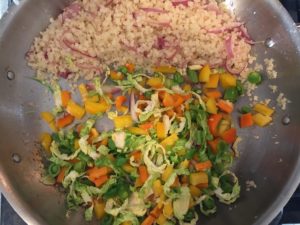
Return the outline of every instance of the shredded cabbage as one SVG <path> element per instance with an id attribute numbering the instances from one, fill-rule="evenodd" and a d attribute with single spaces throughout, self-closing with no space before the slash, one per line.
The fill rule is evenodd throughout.
<path id="1" fill-rule="evenodd" d="M 138 225 L 140 224 L 138 219 L 137 218 L 133 213 L 127 211 L 123 211 L 125 212 L 122 212 L 118 215 L 113 224 L 114 225 L 119 225 L 123 223 L 123 222 L 130 221 L 131 223 L 131 225 Z"/>
<path id="2" fill-rule="evenodd" d="M 90 207 L 85 210 L 84 215 L 86 221 L 91 221 L 93 216 L 93 212 L 94 206 L 93 203 Z"/>
<path id="3" fill-rule="evenodd" d="M 217 209 L 213 198 L 211 196 L 207 195 L 203 195 L 197 200 L 197 204 L 198 202 L 200 206 L 200 211 L 205 215 L 207 216 L 211 214 L 214 214 L 215 213 Z M 205 206 L 205 201 L 209 201 L 210 204 L 209 207 L 208 209 L 206 204 Z"/>
<path id="4" fill-rule="evenodd" d="M 132 212 L 134 215 L 138 216 L 142 216 L 146 213 L 147 209 L 144 200 L 140 197 L 138 192 L 133 192 L 130 197 L 129 200 L 128 206 L 128 210 Z"/>
<path id="5" fill-rule="evenodd" d="M 73 154 L 69 155 L 60 153 L 58 146 L 58 144 L 54 141 L 51 143 L 50 150 L 54 156 L 55 155 L 58 158 L 62 160 L 69 161 L 67 160 L 71 160 L 75 158 L 76 158 L 80 151 L 80 149 L 76 150 Z"/>
<path id="6" fill-rule="evenodd" d="M 179 219 L 179 220 L 183 220 L 184 218 L 184 216 L 187 212 L 189 208 L 190 198 L 190 191 L 188 187 L 184 186 L 180 188 L 180 193 L 179 197 L 175 200 L 173 202 L 173 208 L 175 217 Z"/>
<path id="7" fill-rule="evenodd" d="M 104 209 L 106 213 L 111 214 L 111 215 L 116 217 L 121 212 L 125 211 L 126 207 L 127 209 L 128 204 L 128 200 L 127 198 L 121 206 L 118 206 L 118 203 L 113 199 L 111 198 L 107 200 L 105 207 L 105 209 Z"/>
<path id="8" fill-rule="evenodd" d="M 112 139 L 114 142 L 117 148 L 123 149 L 125 146 L 125 140 L 126 136 L 125 132 L 121 131 L 117 132 L 116 132 L 112 134 Z"/>

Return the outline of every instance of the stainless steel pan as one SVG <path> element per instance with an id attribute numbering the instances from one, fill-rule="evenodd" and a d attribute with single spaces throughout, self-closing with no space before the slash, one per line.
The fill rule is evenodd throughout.
<path id="1" fill-rule="evenodd" d="M 291 19 L 277 0 L 236 0 L 227 2 L 245 22 L 255 40 L 263 41 L 272 37 L 273 47 L 269 48 L 262 44 L 255 46 L 254 51 L 260 62 L 266 57 L 272 57 L 276 61 L 279 78 L 272 83 L 277 85 L 292 102 L 285 112 L 277 110 L 273 125 L 265 129 L 256 128 L 239 132 L 245 138 L 240 146 L 242 154 L 234 167 L 240 178 L 243 190 L 240 199 L 230 208 L 219 205 L 218 214 L 209 218 L 200 217 L 200 224 L 214 225 L 223 224 L 234 225 L 267 224 L 273 219 L 286 203 L 299 183 L 300 179 L 300 107 L 299 103 L 300 77 L 300 35 Z M 12 8 L 1 22 L 0 29 L 0 187 L 10 202 L 25 221 L 29 224 L 50 224 L 54 225 L 71 224 L 84 224 L 80 213 L 72 215 L 68 220 L 65 216 L 65 209 L 63 195 L 54 188 L 45 186 L 39 182 L 40 164 L 35 155 L 37 148 L 34 143 L 41 131 L 47 129 L 38 118 L 39 111 L 50 108 L 52 103 L 44 88 L 27 78 L 35 74 L 26 65 L 24 56 L 35 36 L 47 26 L 50 17 L 55 17 L 68 2 L 60 0 L 24 0 L 19 6 Z M 271 94 L 267 86 L 271 81 L 265 81 L 264 85 L 260 87 L 258 95 L 275 100 L 276 95 Z M 257 188 L 249 192 L 245 191 L 245 180 L 255 180 Z M 289 126 L 281 123 L 282 117 L 289 115 L 291 120 Z M 258 141 L 252 136 L 259 136 Z"/>

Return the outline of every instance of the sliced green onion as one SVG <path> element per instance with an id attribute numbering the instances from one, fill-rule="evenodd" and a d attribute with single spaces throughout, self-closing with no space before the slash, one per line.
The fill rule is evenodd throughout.
<path id="1" fill-rule="evenodd" d="M 80 162 L 75 163 L 74 167 L 73 167 L 75 171 L 78 171 L 76 172 L 80 173 L 84 172 L 86 167 L 86 163 L 82 161 L 78 161 Z"/>
<path id="2" fill-rule="evenodd" d="M 177 72 L 175 72 L 174 77 L 174 82 L 176 82 L 178 84 L 182 84 L 184 81 L 184 79 L 182 75 L 181 76 L 181 72 L 180 74 L 177 70 Z"/>
<path id="3" fill-rule="evenodd" d="M 188 69 L 187 71 L 187 75 L 191 81 L 191 82 L 196 83 L 198 83 L 198 75 L 196 71 Z"/>
<path id="4" fill-rule="evenodd" d="M 113 138 L 109 138 L 108 141 L 108 148 L 113 151 L 117 149 L 117 148 L 113 140 L 111 139 Z"/>
<path id="5" fill-rule="evenodd" d="M 240 80 L 237 80 L 236 88 L 238 93 L 238 95 L 243 95 L 245 93 L 245 89 L 244 89 L 243 85 Z"/>
<path id="6" fill-rule="evenodd" d="M 262 75 L 259 73 L 255 71 L 250 73 L 249 74 L 247 79 L 250 83 L 258 85 L 259 84 L 262 82 Z"/>
<path id="7" fill-rule="evenodd" d="M 238 92 L 236 88 L 229 88 L 225 90 L 224 97 L 225 100 L 228 100 L 234 103 L 235 102 L 237 101 L 238 96 Z"/>
<path id="8" fill-rule="evenodd" d="M 251 107 L 247 105 L 243 106 L 242 106 L 240 110 L 240 111 L 242 114 L 246 114 L 250 112 L 251 112 Z"/>
<path id="9" fill-rule="evenodd" d="M 55 177 L 59 174 L 60 170 L 60 166 L 56 164 L 52 163 L 48 168 L 48 173 L 51 177 Z"/>

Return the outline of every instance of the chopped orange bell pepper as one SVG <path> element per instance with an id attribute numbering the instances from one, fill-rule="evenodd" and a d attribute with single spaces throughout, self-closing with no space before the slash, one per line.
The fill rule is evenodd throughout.
<path id="1" fill-rule="evenodd" d="M 61 118 L 58 119 L 56 123 L 57 127 L 61 129 L 62 128 L 63 128 L 71 124 L 74 120 L 74 116 L 70 115 L 71 114 L 67 114 L 65 115 Z"/>
<path id="2" fill-rule="evenodd" d="M 250 113 L 246 113 L 248 114 L 243 114 L 240 118 L 240 126 L 241 128 L 250 127 L 254 124 L 252 114 Z"/>
<path id="3" fill-rule="evenodd" d="M 222 118 L 222 115 L 220 114 L 212 114 L 208 119 L 208 123 L 209 129 L 212 135 L 215 136 L 217 135 L 217 128 Z"/>
<path id="4" fill-rule="evenodd" d="M 66 90 L 62 91 L 61 92 L 61 97 L 62 105 L 63 107 L 67 107 L 67 105 L 69 101 L 71 98 L 71 93 L 68 91 L 64 91 Z"/>
<path id="5" fill-rule="evenodd" d="M 222 133 L 221 137 L 225 142 L 229 144 L 233 144 L 235 141 L 237 137 L 236 133 L 236 129 L 235 128 L 231 128 L 226 131 Z"/>

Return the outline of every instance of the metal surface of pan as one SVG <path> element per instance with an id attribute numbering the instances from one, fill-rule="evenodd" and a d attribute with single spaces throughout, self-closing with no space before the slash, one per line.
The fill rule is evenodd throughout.
<path id="1" fill-rule="evenodd" d="M 290 17 L 277 0 L 235 0 L 226 2 L 245 23 L 254 39 L 263 42 L 268 39 L 269 42 L 256 45 L 253 50 L 259 62 L 263 63 L 263 58 L 274 58 L 278 72 L 279 78 L 273 81 L 265 81 L 256 94 L 260 99 L 269 98 L 275 102 L 279 93 L 273 95 L 268 88 L 268 84 L 278 85 L 279 89 L 293 102 L 288 106 L 286 111 L 277 111 L 272 125 L 264 129 L 256 128 L 239 131 L 243 139 L 240 148 L 241 154 L 234 167 L 242 186 L 241 198 L 232 206 L 218 205 L 218 211 L 216 215 L 208 218 L 201 216 L 199 224 L 208 225 L 228 224 L 233 225 L 268 224 L 284 206 L 298 185 L 300 178 L 300 107 L 299 102 L 300 74 L 300 36 Z M 33 76 L 34 72 L 27 67 L 24 57 L 35 36 L 47 27 L 50 17 L 54 17 L 59 14 L 68 1 L 56 0 L 24 0 L 20 5 L 12 8 L 3 18 L 0 25 L 0 188 L 16 210 L 28 224 L 33 225 L 37 224 L 42 225 L 84 224 L 81 213 L 72 214 L 69 219 L 64 216 L 66 212 L 63 195 L 53 187 L 45 186 L 39 182 L 41 165 L 37 157 L 37 148 L 34 144 L 40 132 L 46 128 L 39 119 L 40 110 L 50 109 L 52 103 L 50 97 L 41 86 L 27 78 Z M 247 193 L 245 185 L 246 180 L 254 180 L 258 187 Z M 283 124 L 281 119 L 287 115 L 291 122 L 287 125 Z M 252 137 L 259 136 L 259 140 Z"/>

